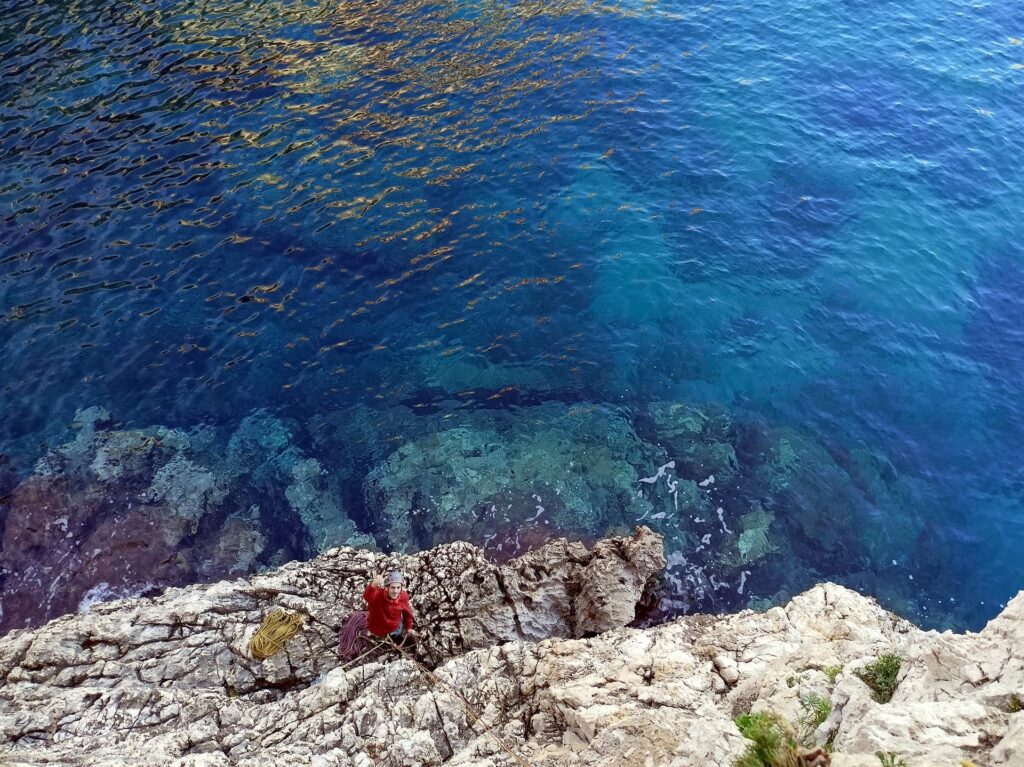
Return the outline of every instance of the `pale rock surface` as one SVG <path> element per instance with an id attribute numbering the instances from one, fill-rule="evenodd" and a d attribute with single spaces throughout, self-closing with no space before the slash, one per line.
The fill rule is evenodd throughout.
<path id="1" fill-rule="evenodd" d="M 811 691 L 831 698 L 834 712 L 812 737 L 834 739 L 834 767 L 876 767 L 875 750 L 895 751 L 912 767 L 955 766 L 964 758 L 986 767 L 1022 765 L 1024 714 L 1007 713 L 1010 695 L 1024 693 L 1024 594 L 977 635 L 922 632 L 849 589 L 821 584 L 780 608 L 725 616 L 690 616 L 644 630 L 611 626 L 633 620 L 636 605 L 664 563 L 660 538 L 642 527 L 629 539 L 607 539 L 591 550 L 561 540 L 500 567 L 487 562 L 477 548 L 458 543 L 406 558 L 344 548 L 246 580 L 172 590 L 155 599 L 123 600 L 0 639 L 0 763 L 7 765 L 168 765 L 198 767 L 289 765 L 368 767 L 372 765 L 490 767 L 522 764 L 509 751 L 531 765 L 728 767 L 747 747 L 732 720 L 751 710 L 774 710 L 796 721 L 802 714 L 800 699 Z M 372 656 L 345 668 L 333 652 L 337 629 L 370 574 L 395 566 L 407 570 L 415 609 L 425 619 L 421 666 L 409 656 Z M 307 626 L 281 653 L 260 664 L 245 649 L 260 619 L 273 605 L 299 611 Z M 890 650 L 906 658 L 894 700 L 878 704 L 853 671 Z M 833 682 L 823 670 L 843 666 Z"/>

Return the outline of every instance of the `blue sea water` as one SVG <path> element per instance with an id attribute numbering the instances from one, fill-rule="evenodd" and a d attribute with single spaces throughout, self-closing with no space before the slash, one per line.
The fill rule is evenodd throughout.
<path id="1" fill-rule="evenodd" d="M 233 424 L 261 408 L 300 424 L 407 408 L 433 414 L 482 410 L 536 413 L 535 405 L 597 406 L 635 421 L 655 402 L 706 403 L 749 423 L 794 430 L 833 456 L 871 453 L 903 480 L 904 497 L 868 505 L 894 528 L 912 516 L 915 532 L 870 561 L 822 573 L 866 589 L 925 625 L 976 629 L 1024 584 L 1024 72 L 1024 6 L 1015 2 L 814 0 L 709 4 L 678 2 L 174 2 L 3 2 L 0 17 L 0 409 L 0 450 L 18 477 L 61 440 L 77 409 L 100 403 L 125 424 Z M 369 464 L 387 456 L 319 449 L 307 446 L 328 467 Z M 829 500 L 829 474 L 813 500 Z M 820 502 L 822 526 L 834 511 Z"/>

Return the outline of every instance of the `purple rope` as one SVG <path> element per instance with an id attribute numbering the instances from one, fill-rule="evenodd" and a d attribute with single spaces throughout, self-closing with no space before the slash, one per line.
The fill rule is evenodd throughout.
<path id="1" fill-rule="evenodd" d="M 351 659 L 359 655 L 367 643 L 364 633 L 367 629 L 368 612 L 364 611 L 353 611 L 341 629 L 339 651 L 340 655 L 346 659 Z"/>

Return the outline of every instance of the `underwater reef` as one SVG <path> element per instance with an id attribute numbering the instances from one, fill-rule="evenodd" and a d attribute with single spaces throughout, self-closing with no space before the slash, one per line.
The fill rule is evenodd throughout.
<path id="1" fill-rule="evenodd" d="M 549 401 L 510 408 L 393 406 L 321 413 L 304 424 L 258 409 L 230 428 L 128 427 L 100 406 L 78 411 L 67 439 L 38 459 L 29 477 L 1 477 L 11 489 L 5 496 L 0 572 L 0 632 L 33 625 L 110 598 L 156 593 L 168 587 L 242 576 L 343 545 L 411 553 L 456 540 L 469 541 L 500 563 L 564 535 L 589 542 L 645 524 L 664 536 L 668 564 L 647 622 L 698 611 L 715 612 L 779 604 L 821 580 L 834 580 L 868 591 L 902 614 L 915 614 L 915 583 L 885 576 L 896 562 L 934 555 L 912 501 L 912 489 L 885 457 L 864 450 L 844 451 L 822 446 L 798 431 L 744 418 L 717 406 L 665 401 L 634 411 L 597 403 L 568 404 Z"/>
<path id="2" fill-rule="evenodd" d="M 359 534 L 340 508 L 324 471 L 290 442 L 290 432 L 281 421 L 260 411 L 245 418 L 231 434 L 200 428 L 188 432 L 164 427 L 119 428 L 104 408 L 92 407 L 79 411 L 72 426 L 76 437 L 40 457 L 31 476 L 18 483 L 9 495 L 0 560 L 3 576 L 0 592 L 0 632 L 33 624 L 112 598 L 155 592 L 171 586 L 237 576 L 315 554 L 319 543 L 373 544 L 371 538 Z"/>

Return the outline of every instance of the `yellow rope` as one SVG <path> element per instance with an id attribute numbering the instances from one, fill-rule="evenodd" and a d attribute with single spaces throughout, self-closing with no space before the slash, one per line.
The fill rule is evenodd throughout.
<path id="1" fill-rule="evenodd" d="M 481 725 L 484 729 L 498 744 L 504 751 L 518 762 L 523 767 L 532 767 L 529 763 L 502 740 L 473 710 L 468 701 L 449 684 L 435 675 L 417 660 L 408 654 L 402 646 L 390 640 L 401 655 L 416 665 L 420 671 L 432 680 L 445 686 L 459 702 L 465 713 L 476 723 Z"/>
<path id="2" fill-rule="evenodd" d="M 303 625 L 301 616 L 297 614 L 290 614 L 275 608 L 265 618 L 250 642 L 249 649 L 250 653 L 255 659 L 264 660 L 272 656 L 281 650 L 286 642 L 296 634 Z"/>

